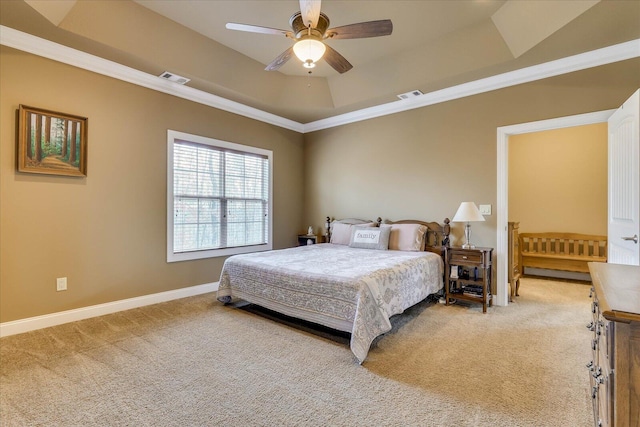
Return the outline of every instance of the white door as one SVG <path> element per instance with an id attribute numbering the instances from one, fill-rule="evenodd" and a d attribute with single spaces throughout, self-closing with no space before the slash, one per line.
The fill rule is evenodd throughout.
<path id="1" fill-rule="evenodd" d="M 609 118 L 608 125 L 608 263 L 640 265 L 640 139 L 640 90 L 638 90 Z"/>

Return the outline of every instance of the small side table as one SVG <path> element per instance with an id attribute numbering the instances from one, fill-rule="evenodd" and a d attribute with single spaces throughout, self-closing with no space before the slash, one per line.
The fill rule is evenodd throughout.
<path id="1" fill-rule="evenodd" d="M 483 307 L 483 313 L 487 313 L 487 306 L 492 306 L 491 284 L 492 282 L 492 254 L 493 248 L 479 247 L 471 249 L 464 249 L 460 247 L 452 247 L 446 249 L 445 276 L 445 293 L 446 305 L 448 305 L 454 300 L 464 300 L 474 302 L 482 303 Z"/>
<path id="2" fill-rule="evenodd" d="M 299 234 L 298 237 L 298 246 L 302 246 L 315 244 L 324 242 L 324 236 L 320 235 L 315 235 Z"/>

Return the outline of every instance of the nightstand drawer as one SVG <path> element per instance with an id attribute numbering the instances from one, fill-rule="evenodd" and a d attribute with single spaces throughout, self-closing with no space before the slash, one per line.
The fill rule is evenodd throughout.
<path id="1" fill-rule="evenodd" d="M 454 265 L 459 264 L 477 264 L 481 265 L 483 262 L 483 256 L 481 252 L 473 251 L 467 251 L 469 252 L 457 250 L 456 251 L 452 251 L 449 263 Z"/>

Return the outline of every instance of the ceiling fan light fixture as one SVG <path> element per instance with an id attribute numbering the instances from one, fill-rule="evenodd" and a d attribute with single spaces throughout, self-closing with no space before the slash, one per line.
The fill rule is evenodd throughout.
<path id="1" fill-rule="evenodd" d="M 326 46 L 321 41 L 310 38 L 306 38 L 294 43 L 293 49 L 295 54 L 303 63 L 305 68 L 311 68 L 315 67 L 315 62 L 322 58 L 326 50 Z"/>

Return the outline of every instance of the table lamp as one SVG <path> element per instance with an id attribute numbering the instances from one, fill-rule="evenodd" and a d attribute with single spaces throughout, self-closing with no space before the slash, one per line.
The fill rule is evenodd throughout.
<path id="1" fill-rule="evenodd" d="M 462 202 L 452 220 L 452 222 L 466 222 L 465 229 L 465 238 L 466 242 L 462 246 L 463 249 L 471 249 L 476 247 L 470 242 L 470 222 L 485 221 L 484 217 L 482 215 L 477 207 L 474 202 Z"/>

